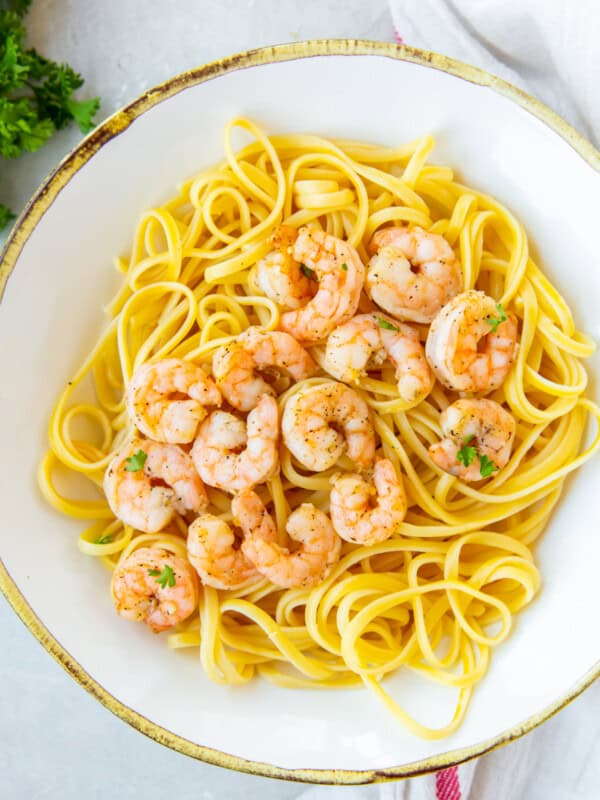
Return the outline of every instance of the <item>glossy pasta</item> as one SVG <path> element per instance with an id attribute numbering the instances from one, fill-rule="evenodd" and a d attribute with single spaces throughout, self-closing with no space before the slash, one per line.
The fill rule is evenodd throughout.
<path id="1" fill-rule="evenodd" d="M 186 558 L 186 524 L 181 518 L 160 534 L 143 534 L 115 520 L 103 496 L 82 500 L 58 493 L 56 477 L 59 465 L 100 487 L 111 454 L 133 432 L 125 411 L 124 388 L 138 364 L 169 355 L 192 359 L 209 371 L 213 352 L 252 324 L 275 330 L 280 307 L 255 289 L 251 267 L 269 251 L 268 236 L 276 224 L 316 225 L 354 245 L 366 264 L 370 236 L 385 223 L 410 223 L 443 235 L 460 256 L 465 288 L 483 289 L 519 317 L 520 343 L 516 361 L 505 383 L 490 397 L 508 406 L 518 423 L 510 463 L 488 482 L 473 487 L 440 470 L 428 457 L 428 446 L 440 438 L 439 414 L 457 397 L 437 383 L 428 398 L 412 408 L 401 400 L 389 364 L 361 380 L 360 391 L 372 410 L 380 450 L 404 476 L 410 510 L 395 537 L 368 548 L 344 543 L 340 561 L 324 582 L 310 589 L 281 589 L 260 578 L 238 592 L 202 587 L 198 613 L 165 636 L 171 648 L 196 648 L 204 671 L 218 684 L 242 684 L 259 675 L 281 686 L 335 689 L 365 684 L 413 734 L 435 739 L 452 733 L 464 717 L 474 687 L 485 675 L 493 648 L 508 636 L 516 615 L 539 592 L 540 577 L 531 548 L 543 530 L 561 494 L 565 478 L 599 448 L 598 432 L 587 448 L 584 442 L 589 417 L 599 418 L 599 409 L 585 397 L 587 376 L 580 360 L 593 353 L 594 343 L 576 329 L 567 304 L 529 256 L 527 239 L 521 224 L 495 200 L 459 183 L 450 168 L 426 163 L 435 142 L 430 136 L 393 148 L 300 135 L 266 136 L 249 120 L 236 119 L 224 131 L 225 161 L 185 182 L 171 201 L 141 216 L 129 257 L 115 260 L 122 286 L 105 308 L 109 324 L 59 398 L 50 421 L 50 447 L 39 468 L 39 483 L 48 503 L 65 514 L 91 522 L 78 541 L 82 552 L 98 558 L 109 570 L 139 546 L 155 545 Z M 263 500 L 271 502 L 282 543 L 289 511 L 303 501 L 327 510 L 331 474 L 351 465 L 347 458 L 326 473 L 309 474 L 282 448 L 280 474 L 259 490 Z M 386 690 L 386 674 L 406 668 L 457 692 L 456 712 L 443 728 L 433 729 L 413 719 Z M 210 510 L 230 522 L 230 497 L 223 492 L 209 488 Z M 253 139 L 236 153 L 231 138 L 241 129 Z M 291 393 L 323 376 L 293 385 L 279 400 L 281 407 Z M 323 366 L 324 347 L 313 347 L 310 354 Z"/>

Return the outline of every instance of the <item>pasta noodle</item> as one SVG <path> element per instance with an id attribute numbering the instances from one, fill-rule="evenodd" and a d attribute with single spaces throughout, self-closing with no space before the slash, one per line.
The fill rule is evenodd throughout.
<path id="1" fill-rule="evenodd" d="M 59 473 L 64 467 L 99 488 L 112 453 L 133 432 L 125 410 L 124 389 L 137 365 L 169 355 L 191 360 L 209 369 L 214 349 L 233 340 L 251 324 L 273 331 L 279 323 L 280 306 L 256 290 L 251 267 L 268 252 L 267 235 L 282 221 L 292 226 L 314 225 L 353 244 L 366 264 L 366 246 L 373 233 L 385 223 L 411 223 L 444 236 L 460 257 L 465 289 L 479 288 L 511 308 L 520 321 L 520 343 L 516 361 L 505 383 L 489 396 L 508 407 L 517 421 L 515 445 L 508 465 L 483 485 L 469 485 L 440 470 L 428 457 L 428 446 L 440 438 L 440 413 L 457 397 L 438 384 L 426 399 L 413 407 L 401 400 L 391 370 L 386 365 L 361 380 L 359 391 L 372 409 L 380 450 L 404 476 L 410 509 L 396 536 L 372 547 L 344 543 L 341 559 L 321 585 L 304 589 L 280 589 L 263 577 L 238 591 L 219 591 L 203 585 L 198 613 L 165 636 L 171 648 L 197 648 L 204 671 L 217 684 L 243 684 L 258 675 L 280 686 L 331 689 L 365 685 L 415 735 L 438 739 L 453 732 L 463 720 L 475 685 L 485 675 L 493 648 L 508 636 L 516 614 L 535 597 L 541 583 L 532 550 L 561 495 L 566 477 L 590 458 L 600 443 L 598 434 L 585 446 L 586 421 L 600 418 L 600 411 L 585 395 L 587 376 L 580 360 L 593 353 L 594 343 L 576 329 L 568 304 L 530 258 L 522 225 L 497 201 L 458 182 L 450 168 L 427 163 L 435 141 L 430 136 L 393 148 L 307 135 L 266 135 L 248 119 L 233 119 L 224 130 L 225 161 L 184 182 L 175 198 L 141 216 L 128 259 L 115 260 L 123 284 L 105 309 L 109 321 L 97 343 L 59 397 L 49 424 L 49 449 L 40 466 L 39 482 L 46 500 L 62 513 L 91 522 L 78 539 L 81 551 L 100 560 L 109 570 L 140 546 L 154 545 L 186 558 L 186 524 L 180 518 L 159 534 L 144 534 L 115 519 L 103 496 L 68 497 L 59 491 Z M 387 691 L 385 677 L 403 667 L 458 691 L 455 713 L 443 728 L 432 729 L 412 718 Z M 323 473 L 308 474 L 283 447 L 280 473 L 258 491 L 271 504 L 282 542 L 290 509 L 305 501 L 327 510 L 331 475 L 345 463 Z M 231 521 L 229 495 L 209 488 L 210 511 Z M 236 152 L 232 138 L 242 130 L 252 140 Z M 292 386 L 280 401 L 304 386 L 323 379 L 316 377 Z M 313 347 L 310 354 L 322 366 L 324 348 Z"/>

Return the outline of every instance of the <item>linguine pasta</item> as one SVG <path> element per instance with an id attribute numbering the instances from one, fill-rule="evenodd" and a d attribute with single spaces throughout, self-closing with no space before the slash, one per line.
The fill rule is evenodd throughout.
<path id="1" fill-rule="evenodd" d="M 480 288 L 517 314 L 520 330 L 518 355 L 507 380 L 489 397 L 508 406 L 517 423 L 513 453 L 507 466 L 485 483 L 471 486 L 440 470 L 428 456 L 428 446 L 440 439 L 439 414 L 458 396 L 436 383 L 429 397 L 412 407 L 400 399 L 389 362 L 360 380 L 358 391 L 371 408 L 380 451 L 403 475 L 410 508 L 396 535 L 380 544 L 362 547 L 344 542 L 341 559 L 322 583 L 312 588 L 281 589 L 262 577 L 233 592 L 202 586 L 198 612 L 165 636 L 170 647 L 198 649 L 203 669 L 215 683 L 238 685 L 258 675 L 280 686 L 331 689 L 366 685 L 413 734 L 430 738 L 446 737 L 461 724 L 474 688 L 488 668 L 492 649 L 508 636 L 517 613 L 534 599 L 541 583 L 532 550 L 562 493 L 565 478 L 590 458 L 600 443 L 598 433 L 587 448 L 583 442 L 588 417 L 600 418 L 600 411 L 585 395 L 587 376 L 580 360 L 594 352 L 594 342 L 577 330 L 566 302 L 529 256 L 526 235 L 520 223 L 499 202 L 458 182 L 450 168 L 426 163 L 435 141 L 429 136 L 394 148 L 294 134 L 268 137 L 248 119 L 235 119 L 224 130 L 225 160 L 184 183 L 173 200 L 142 215 L 128 259 L 116 259 L 122 286 L 105 308 L 109 324 L 57 401 L 50 422 L 50 446 L 39 468 L 39 482 L 46 500 L 62 513 L 91 523 L 79 538 L 79 548 L 111 569 L 140 546 L 157 546 L 186 559 L 186 522 L 180 518 L 159 534 L 143 534 L 115 519 L 102 495 L 92 500 L 63 496 L 57 487 L 57 466 L 82 475 L 99 489 L 112 453 L 133 432 L 125 410 L 124 389 L 136 367 L 149 360 L 173 356 L 192 360 L 209 370 L 213 353 L 252 324 L 271 331 L 278 327 L 280 308 L 257 289 L 251 268 L 269 251 L 268 236 L 277 224 L 317 226 L 351 243 L 367 263 L 366 247 L 375 230 L 388 223 L 410 223 L 444 236 L 460 257 L 465 289 Z M 327 511 L 331 476 L 353 466 L 346 456 L 328 472 L 307 473 L 282 444 L 280 473 L 257 491 L 271 506 L 282 544 L 289 512 L 305 501 Z M 386 676 L 403 667 L 459 692 L 454 715 L 441 729 L 431 729 L 411 717 L 386 690 Z M 210 511 L 231 522 L 230 495 L 209 487 Z M 323 380 L 323 375 L 292 385 L 278 398 L 281 409 L 292 393 Z M 231 140 L 237 128 L 253 138 L 236 153 Z M 309 348 L 317 364 L 324 365 L 324 346 Z"/>

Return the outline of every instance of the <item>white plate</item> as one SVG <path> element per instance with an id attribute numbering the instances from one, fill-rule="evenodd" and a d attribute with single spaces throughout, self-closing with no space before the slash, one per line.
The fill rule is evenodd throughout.
<path id="1" fill-rule="evenodd" d="M 600 206 L 600 156 L 587 142 L 540 104 L 490 76 L 447 59 L 390 45 L 338 41 L 289 45 L 235 57 L 186 74 L 149 93 L 95 131 L 63 163 L 26 210 L 5 250 L 2 275 L 12 272 L 3 297 L 0 318 L 0 434 L 4 455 L 0 462 L 3 521 L 0 546 L 4 567 L 0 581 L 10 601 L 38 638 L 80 681 L 114 712 L 159 741 L 208 761 L 259 773 L 332 782 L 361 782 L 433 769 L 475 755 L 534 726 L 584 688 L 598 672 L 600 624 L 597 594 L 599 460 L 587 465 L 571 483 L 536 553 L 545 585 L 538 600 L 518 618 L 512 636 L 495 652 L 491 669 L 477 691 L 463 727 L 449 739 L 432 743 L 414 738 L 397 725 L 367 692 L 286 691 L 262 682 L 231 689 L 214 686 L 206 678 L 195 655 L 169 652 L 162 640 L 117 618 L 108 597 L 108 576 L 99 563 L 80 554 L 75 542 L 82 523 L 69 521 L 46 506 L 35 487 L 35 469 L 45 446 L 48 417 L 56 395 L 96 338 L 102 322 L 101 304 L 115 288 L 111 256 L 127 251 L 139 212 L 170 197 L 179 181 L 222 157 L 221 130 L 232 115 L 247 114 L 271 132 L 301 131 L 394 144 L 431 132 L 438 139 L 433 161 L 454 166 L 465 181 L 496 196 L 523 220 L 537 257 L 573 307 L 580 328 L 599 335 L 600 271 L 597 267 L 597 235 Z M 398 696 L 425 722 L 440 725 L 450 714 L 453 697 L 406 674 L 395 678 Z M 598 358 L 589 367 L 598 376 Z"/>

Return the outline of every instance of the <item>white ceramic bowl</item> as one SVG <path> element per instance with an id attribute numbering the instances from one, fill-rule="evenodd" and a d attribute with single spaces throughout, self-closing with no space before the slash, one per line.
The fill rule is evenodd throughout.
<path id="1" fill-rule="evenodd" d="M 600 216 L 600 154 L 548 109 L 492 76 L 436 55 L 383 44 L 336 41 L 288 45 L 237 56 L 185 74 L 150 92 L 103 124 L 64 161 L 31 201 L 5 248 L 2 277 L 8 277 L 0 312 L 0 436 L 4 457 L 0 460 L 2 587 L 17 612 L 42 643 L 99 700 L 141 731 L 179 750 L 214 763 L 263 774 L 326 782 L 364 782 L 427 771 L 472 757 L 529 730 L 575 696 L 597 676 L 600 639 L 597 592 L 599 459 L 587 465 L 571 482 L 536 553 L 545 585 L 538 600 L 518 618 L 512 637 L 498 649 L 460 730 L 447 740 L 431 742 L 414 738 L 397 725 L 367 692 L 286 691 L 261 682 L 233 690 L 210 684 L 194 655 L 169 652 L 162 640 L 118 619 L 109 600 L 107 574 L 98 562 L 80 554 L 75 541 L 82 524 L 64 518 L 45 505 L 35 486 L 35 467 L 46 445 L 46 425 L 56 394 L 94 341 L 102 324 L 101 304 L 115 288 L 111 256 L 127 251 L 139 212 L 170 197 L 178 181 L 222 158 L 221 127 L 235 114 L 249 115 L 271 132 L 301 131 L 394 144 L 431 131 L 438 141 L 434 161 L 454 166 L 465 181 L 496 196 L 522 219 L 540 262 L 571 304 L 581 327 L 596 336 L 599 331 L 600 271 L 597 267 L 597 233 Z M 394 681 L 408 708 L 433 725 L 442 723 L 452 708 L 447 692 L 403 674 Z M 598 358 L 589 367 L 598 376 Z"/>

